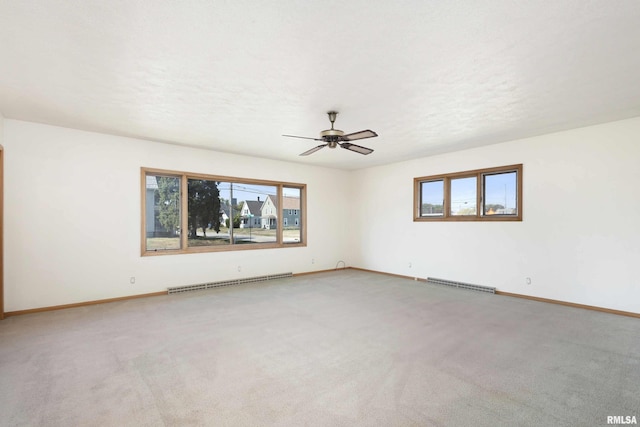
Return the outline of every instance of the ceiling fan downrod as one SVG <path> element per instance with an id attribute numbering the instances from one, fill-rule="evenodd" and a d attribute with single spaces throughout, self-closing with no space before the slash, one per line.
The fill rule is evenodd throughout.
<path id="1" fill-rule="evenodd" d="M 331 123 L 331 129 L 325 130 L 321 132 L 321 137 L 328 143 L 329 148 L 336 148 L 337 144 L 340 139 L 344 134 L 342 130 L 334 129 L 334 124 L 336 117 L 338 113 L 335 111 L 329 111 L 328 113 L 329 119 Z"/>
<path id="2" fill-rule="evenodd" d="M 328 114 L 330 122 L 331 122 L 331 130 L 335 129 L 334 128 L 334 123 L 336 119 L 336 117 L 338 113 L 334 111 L 330 111 L 326 114 Z"/>

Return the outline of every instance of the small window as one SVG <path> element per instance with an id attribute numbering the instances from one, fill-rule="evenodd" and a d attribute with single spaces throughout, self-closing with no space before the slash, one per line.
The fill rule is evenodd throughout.
<path id="1" fill-rule="evenodd" d="M 181 239 L 180 235 L 182 218 L 181 191 L 181 177 L 156 174 L 150 174 L 146 176 L 145 195 L 145 251 L 168 251 L 181 249 Z"/>
<path id="2" fill-rule="evenodd" d="M 470 177 L 456 178 L 450 180 L 450 193 L 449 214 L 452 216 L 473 216 L 477 215 L 477 179 L 474 175 Z"/>
<path id="3" fill-rule="evenodd" d="M 509 166 L 414 178 L 414 221 L 522 221 L 522 164 Z"/>
<path id="4" fill-rule="evenodd" d="M 443 208 L 444 204 L 444 180 L 440 179 L 439 180 L 420 182 L 420 195 L 421 199 L 420 206 L 420 217 L 434 217 L 443 216 L 444 212 Z"/>
<path id="5" fill-rule="evenodd" d="M 483 215 L 518 215 L 517 179 L 518 178 L 516 170 L 508 172 L 483 174 L 483 202 L 482 209 Z"/>
<path id="6" fill-rule="evenodd" d="M 222 207 L 220 189 L 228 186 L 228 183 L 223 183 L 212 180 L 187 178 L 187 191 L 188 189 L 187 206 L 188 218 L 187 225 L 187 243 L 188 247 L 197 247 L 226 245 L 230 244 L 229 235 L 221 232 L 224 231 L 220 213 Z"/>
<path id="7" fill-rule="evenodd" d="M 300 188 L 290 187 L 283 187 L 283 205 L 288 208 L 289 213 L 294 212 L 303 214 L 305 212 L 301 209 L 305 206 L 304 195 Z M 298 216 L 294 218 L 293 225 L 285 216 L 284 221 L 286 221 L 283 226 L 283 242 L 286 244 L 295 244 L 300 243 L 303 239 L 303 237 L 305 220 L 300 221 Z"/>

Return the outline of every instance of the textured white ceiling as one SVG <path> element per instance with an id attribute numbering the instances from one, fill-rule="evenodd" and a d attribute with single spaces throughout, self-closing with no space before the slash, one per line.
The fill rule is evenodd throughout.
<path id="1" fill-rule="evenodd" d="M 5 117 L 257 156 L 348 169 L 355 169 L 640 115 L 640 0 L 461 1 L 280 0 L 276 2 L 195 0 L 179 2 L 168 0 L 8 0 L 0 2 L 0 111 Z M 324 149 L 308 157 L 297 156 L 318 143 L 280 136 L 286 133 L 313 137 L 330 126 L 325 112 L 333 108 L 340 112 L 335 127 L 348 133 L 371 128 L 381 136 L 359 142 L 376 150 L 368 157 L 345 150 Z"/>

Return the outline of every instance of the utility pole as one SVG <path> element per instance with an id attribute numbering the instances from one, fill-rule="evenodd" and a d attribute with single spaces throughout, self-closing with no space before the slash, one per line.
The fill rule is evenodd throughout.
<path id="1" fill-rule="evenodd" d="M 507 214 L 507 186 L 508 185 L 504 184 L 505 194 L 504 214 Z"/>

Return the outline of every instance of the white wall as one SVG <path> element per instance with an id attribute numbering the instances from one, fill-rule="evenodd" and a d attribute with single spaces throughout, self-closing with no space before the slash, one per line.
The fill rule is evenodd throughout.
<path id="1" fill-rule="evenodd" d="M 5 119 L 5 312 L 162 291 L 173 286 L 292 271 L 296 273 L 334 268 L 338 260 L 347 260 L 348 225 L 343 217 L 343 210 L 334 207 L 348 205 L 348 189 L 341 184 L 349 177 L 349 172 L 221 153 Z M 149 257 L 140 257 L 140 170 L 142 166 L 157 168 L 307 184 L 308 208 L 308 247 Z M 136 284 L 129 284 L 129 276 L 136 276 Z"/>
<path id="2" fill-rule="evenodd" d="M 294 273 L 334 268 L 338 259 L 357 267 L 418 277 L 437 277 L 494 286 L 499 290 L 640 313 L 640 285 L 637 272 L 640 255 L 640 202 L 639 193 L 640 118 L 351 172 L 246 157 L 4 119 L 5 175 L 5 311 L 12 311 L 161 291 L 171 286 L 290 271 Z M 297 248 L 149 257 L 140 257 L 140 166 L 253 178 L 306 183 L 308 187 L 308 248 Z M 520 223 L 416 223 L 412 222 L 413 177 L 511 164 L 524 163 L 524 221 Z M 532 277 L 532 285 L 526 285 L 524 277 Z M 130 285 L 129 276 L 136 276 L 136 284 Z"/>
<path id="3" fill-rule="evenodd" d="M 353 259 L 353 266 L 416 277 L 435 277 L 497 287 L 497 290 L 640 313 L 640 166 L 640 118 L 606 124 L 368 169 L 352 172 L 352 205 L 358 207 L 355 217 L 366 215 L 366 221 L 352 221 L 354 228 L 351 250 L 359 255 Z M 516 164 L 524 164 L 524 222 L 458 222 L 416 223 L 412 221 L 413 177 Z M 532 285 L 525 285 L 525 277 L 531 277 Z"/>

